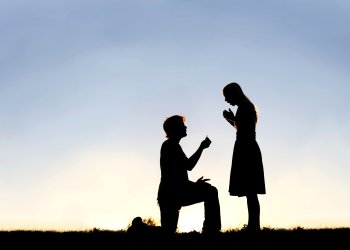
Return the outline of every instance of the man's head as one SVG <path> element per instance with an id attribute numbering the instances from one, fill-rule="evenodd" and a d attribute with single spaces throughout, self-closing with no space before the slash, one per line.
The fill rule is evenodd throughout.
<path id="1" fill-rule="evenodd" d="M 166 118 L 166 119 L 163 124 L 163 128 L 166 134 L 167 139 L 168 138 L 172 138 L 176 137 L 181 138 L 186 136 L 187 135 L 186 130 L 187 128 L 184 123 L 185 123 L 186 118 L 184 116 L 178 115 L 173 115 L 173 116 Z"/>

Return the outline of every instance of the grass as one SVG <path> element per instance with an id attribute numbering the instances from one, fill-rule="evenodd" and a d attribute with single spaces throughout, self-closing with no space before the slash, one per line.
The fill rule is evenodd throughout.
<path id="1" fill-rule="evenodd" d="M 15 249 L 19 247 L 39 247 L 50 248 L 54 247 L 75 248 L 90 248 L 107 249 L 115 247 L 136 246 L 140 245 L 154 247 L 158 245 L 163 246 L 188 246 L 189 243 L 194 244 L 198 247 L 206 247 L 210 244 L 215 244 L 215 247 L 223 247 L 231 245 L 234 247 L 240 245 L 249 246 L 272 247 L 274 246 L 283 248 L 294 247 L 302 248 L 307 246 L 318 247 L 330 246 L 333 249 L 350 244 L 350 228 L 325 228 L 307 229 L 299 227 L 292 229 L 285 229 L 263 228 L 258 234 L 252 234 L 248 233 L 243 229 L 239 230 L 235 229 L 224 231 L 214 237 L 208 237 L 196 231 L 184 233 L 176 233 L 172 238 L 166 238 L 159 232 L 160 228 L 156 226 L 150 225 L 148 229 L 137 235 L 130 235 L 127 230 L 112 231 L 108 230 L 102 230 L 95 228 L 91 230 L 83 231 L 66 231 L 62 232 L 56 231 L 30 231 L 24 230 L 4 231 L 0 231 L 0 244 L 8 246 L 8 249 Z"/>

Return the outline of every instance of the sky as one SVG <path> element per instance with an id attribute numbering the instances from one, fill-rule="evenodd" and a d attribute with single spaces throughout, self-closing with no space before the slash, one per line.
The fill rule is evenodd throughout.
<path id="1" fill-rule="evenodd" d="M 223 119 L 222 110 L 232 108 L 224 100 L 222 89 L 228 82 L 237 81 L 258 109 L 257 139 L 262 152 L 265 174 L 266 194 L 259 196 L 261 211 L 261 227 L 290 228 L 350 227 L 350 129 L 350 70 L 350 3 L 346 0 L 298 0 L 292 1 L 260 0 L 114 0 L 0 0 L 0 230 L 88 230 L 94 228 L 109 230 L 125 230 L 134 217 L 151 218 L 159 225 L 160 216 L 156 198 L 160 176 L 159 156 L 161 144 L 166 139 L 162 126 L 166 117 L 177 114 L 186 116 L 187 135 L 180 143 L 187 156 L 192 155 L 206 135 L 212 140 L 211 146 L 205 150 L 196 166 L 189 174 L 191 181 L 203 176 L 218 189 L 223 230 L 242 228 L 247 222 L 246 198 L 229 196 L 228 189 L 231 159 L 236 131 Z M 203 202 L 180 209 L 179 232 L 200 231 L 204 217 Z"/>

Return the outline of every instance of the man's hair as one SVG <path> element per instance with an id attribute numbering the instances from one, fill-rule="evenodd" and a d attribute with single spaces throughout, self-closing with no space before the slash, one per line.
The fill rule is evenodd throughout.
<path id="1" fill-rule="evenodd" d="M 179 126 L 179 124 L 184 124 L 186 119 L 185 118 L 184 116 L 178 115 L 172 115 L 174 116 L 167 117 L 164 122 L 163 124 L 163 128 L 166 134 L 167 139 L 168 138 L 175 134 Z"/>

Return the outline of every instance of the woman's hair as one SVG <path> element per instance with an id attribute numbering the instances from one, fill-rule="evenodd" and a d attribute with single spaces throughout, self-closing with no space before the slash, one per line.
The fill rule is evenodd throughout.
<path id="1" fill-rule="evenodd" d="M 256 122 L 258 119 L 258 114 L 257 110 L 255 106 L 250 100 L 244 93 L 241 87 L 238 83 L 234 82 L 230 82 L 232 83 L 228 83 L 223 89 L 223 92 L 224 96 L 231 96 L 240 102 L 244 102 L 248 103 L 253 106 L 256 114 Z"/>
<path id="2" fill-rule="evenodd" d="M 228 96 L 230 95 L 237 99 L 238 100 L 243 101 L 247 101 L 251 103 L 251 102 L 247 96 L 244 93 L 241 87 L 238 83 L 234 82 L 232 82 L 228 84 L 223 88 L 223 92 L 224 96 Z"/>
<path id="3" fill-rule="evenodd" d="M 167 139 L 168 138 L 173 135 L 176 134 L 179 127 L 179 125 L 183 125 L 184 124 L 186 119 L 185 116 L 177 115 L 172 115 L 174 116 L 167 117 L 164 122 L 163 124 L 163 128 L 166 134 Z"/>

